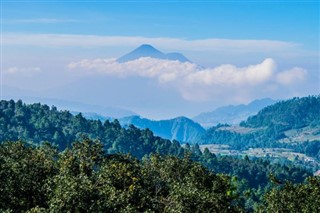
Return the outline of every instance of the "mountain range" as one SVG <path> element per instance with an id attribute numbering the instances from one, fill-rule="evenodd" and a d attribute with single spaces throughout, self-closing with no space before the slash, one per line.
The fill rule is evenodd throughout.
<path id="1" fill-rule="evenodd" d="M 140 131 L 136 127 L 143 130 L 146 135 L 151 134 L 172 140 L 176 140 L 182 143 L 197 144 L 206 145 L 201 148 L 206 148 L 211 147 L 210 151 L 219 153 L 255 156 L 278 156 L 290 159 L 300 159 L 303 163 L 304 161 L 315 162 L 320 161 L 320 96 L 310 96 L 302 98 L 295 98 L 285 101 L 281 101 L 269 106 L 265 107 L 255 115 L 251 116 L 238 125 L 219 124 L 206 130 L 199 124 L 185 117 L 178 117 L 173 119 L 156 121 L 136 116 L 132 116 L 121 118 L 110 122 L 111 118 L 106 117 L 95 113 L 85 113 L 73 115 L 66 111 L 60 113 L 56 107 L 50 107 L 38 104 L 26 105 L 20 101 L 16 102 L 12 101 L 2 101 L 3 106 L 0 111 L 1 117 L 8 116 L 0 121 L 4 123 L 2 133 L 10 131 L 7 135 L 9 140 L 28 139 L 32 136 L 32 140 L 38 141 L 45 140 L 54 140 L 54 142 L 59 142 L 61 138 L 73 135 L 69 142 L 81 136 L 80 132 L 87 134 L 99 134 L 102 138 L 107 134 L 112 134 L 105 132 L 95 132 L 100 128 L 111 123 L 118 129 L 125 126 L 125 130 L 133 133 Z M 32 122 L 32 118 L 30 117 L 33 112 L 38 120 L 35 127 L 29 129 L 27 122 Z M 52 124 L 50 123 L 57 112 L 62 118 L 60 123 Z M 45 138 L 39 138 L 37 132 L 33 132 L 36 127 L 41 133 L 50 131 L 50 134 L 45 134 Z M 34 112 L 35 110 L 41 112 L 45 109 L 49 114 L 41 118 L 41 113 Z M 10 119 L 11 111 L 17 114 L 14 120 Z M 83 116 L 90 118 L 87 125 L 82 124 L 85 121 Z M 27 118 L 23 121 L 19 120 L 22 115 Z M 64 119 L 69 119 L 68 123 L 63 123 Z M 71 125 L 73 129 L 71 135 L 70 131 Z M 9 126 L 4 122 L 11 122 Z M 93 125 L 88 129 L 89 123 Z M 104 123 L 96 119 L 104 120 Z M 4 109 L 10 108 L 9 112 Z M 28 110 L 23 110 L 26 106 Z"/>
<path id="2" fill-rule="evenodd" d="M 54 105 L 61 110 L 70 110 L 71 113 L 75 115 L 81 112 L 84 117 L 91 120 L 99 120 L 104 121 L 109 120 L 118 119 L 122 126 L 128 126 L 132 124 L 141 129 L 147 128 L 154 132 L 155 135 L 171 140 L 177 140 L 183 143 L 187 142 L 192 144 L 195 139 L 200 137 L 205 131 L 203 127 L 207 127 L 212 126 L 218 123 L 228 123 L 233 124 L 244 120 L 255 113 L 264 106 L 276 101 L 269 99 L 256 100 L 247 105 L 230 106 L 222 107 L 210 113 L 202 113 L 193 119 L 191 119 L 184 117 L 180 117 L 164 120 L 153 120 L 146 118 L 142 118 L 132 111 L 120 108 L 86 104 L 82 103 L 58 99 L 33 97 L 22 98 L 27 103 L 38 103 L 36 102 L 44 103 L 50 106 Z"/>
<path id="3" fill-rule="evenodd" d="M 37 103 L 41 103 L 45 104 L 49 106 L 55 106 L 60 110 L 67 110 L 71 112 L 73 114 L 83 113 L 83 117 L 84 116 L 89 119 L 102 120 L 126 117 L 129 116 L 137 115 L 136 113 L 130 110 L 124 109 L 119 107 L 105 106 L 87 104 L 79 102 L 71 101 L 60 99 L 51 98 L 35 97 L 23 97 L 24 102 L 28 104 Z M 18 100 L 22 98 L 20 98 L 13 98 L 13 100 Z"/>
<path id="4" fill-rule="evenodd" d="M 164 53 L 160 51 L 152 46 L 148 44 L 144 44 L 142 45 L 130 52 L 117 59 L 117 62 L 122 63 L 138 59 L 143 57 L 147 57 L 159 59 L 170 60 L 176 60 L 182 62 L 192 62 L 187 58 L 183 55 L 183 54 L 175 52 L 171 53 Z"/>
<path id="5" fill-rule="evenodd" d="M 69 208 L 74 211 L 74 199 L 70 201 L 70 205 L 60 201 L 66 198 L 65 194 L 78 198 L 82 204 L 80 210 L 92 208 L 92 201 L 98 208 L 91 212 L 114 212 L 123 206 L 130 205 L 129 212 L 142 212 L 140 202 L 135 210 L 128 201 L 114 205 L 109 205 L 101 211 L 100 204 L 111 198 L 119 197 L 116 201 L 129 195 L 138 196 L 137 199 L 129 197 L 132 203 L 136 205 L 138 199 L 145 203 L 156 199 L 156 204 L 146 205 L 146 209 L 150 211 L 150 206 L 155 206 L 155 211 L 159 210 L 157 204 L 166 196 L 174 199 L 173 204 L 178 196 L 180 205 L 200 200 L 200 206 L 205 206 L 204 199 L 198 195 L 204 195 L 209 198 L 209 205 L 214 200 L 230 201 L 230 183 L 231 177 L 237 177 L 232 180 L 235 186 L 243 185 L 242 189 L 234 188 L 235 197 L 246 194 L 241 203 L 253 193 L 246 193 L 249 189 L 259 195 L 256 190 L 263 191 L 270 190 L 270 177 L 278 182 L 277 187 L 286 180 L 294 182 L 303 182 L 306 177 L 310 177 L 312 173 L 293 164 L 285 165 L 268 161 L 245 158 L 237 158 L 226 156 L 216 156 L 207 149 L 201 152 L 198 145 L 192 146 L 182 146 L 176 141 L 169 141 L 156 136 L 148 129 L 141 130 L 131 125 L 126 128 L 121 127 L 117 120 L 103 122 L 96 120 L 87 120 L 81 114 L 73 115 L 67 111 L 61 111 L 53 106 L 34 104 L 26 104 L 21 101 L 1 101 L 0 102 L 0 145 L 1 179 L 0 183 L 5 192 L 1 194 L 0 208 L 9 211 L 20 206 L 19 212 L 26 212 L 30 207 L 32 211 L 45 211 L 49 201 L 51 207 L 61 203 L 62 208 L 55 212 L 62 212 Z M 320 107 L 315 104 L 313 112 L 307 116 L 309 109 L 300 114 L 306 118 L 303 122 L 310 122 L 309 118 L 319 114 L 314 111 Z M 153 199 L 154 190 L 160 183 L 162 192 L 158 202 L 158 195 Z M 36 204 L 33 199 L 23 199 L 29 196 L 39 198 Z M 306 188 L 308 193 L 318 185 L 314 185 Z M 263 122 L 268 121 L 270 116 L 265 117 L 261 114 Z M 250 125 L 254 125 L 261 119 L 253 119 Z M 219 210 L 211 209 L 202 212 L 216 212 Z M 224 182 L 213 182 L 222 177 Z M 181 183 L 190 183 L 193 188 L 184 185 Z M 180 180 L 179 184 L 172 184 L 176 179 Z M 151 191 L 146 194 L 145 185 Z M 9 202 L 10 208 L 3 205 Z M 228 213 L 231 205 L 227 203 Z M 218 195 L 212 199 L 212 195 L 216 195 L 218 190 Z M 294 110 L 300 107 L 289 107 Z M 309 209 L 317 207 L 317 203 Z M 119 189 L 119 179 L 122 184 Z M 319 195 L 318 190 L 313 195 Z M 309 104 L 302 104 L 303 108 Z M 191 165 L 193 161 L 199 162 Z M 10 194 L 12 199 L 7 199 Z M 21 190 L 21 184 L 25 190 Z M 221 198 L 220 194 L 226 196 Z M 270 112 L 275 109 L 265 111 Z M 182 120 L 186 118 L 176 118 Z M 211 191 L 202 191 L 207 189 Z"/>
<path id="6" fill-rule="evenodd" d="M 192 118 L 194 121 L 199 123 L 204 127 L 211 127 L 220 123 L 224 123 L 231 124 L 233 125 L 238 124 L 242 121 L 246 120 L 248 117 L 253 115 L 257 113 L 263 108 L 267 106 L 271 105 L 277 102 L 277 101 L 267 98 L 263 99 L 255 100 L 250 103 L 246 105 L 243 104 L 239 105 L 232 105 L 220 107 L 214 110 L 214 111 L 202 113 Z"/>
<path id="7" fill-rule="evenodd" d="M 194 143 L 195 139 L 199 138 L 205 131 L 204 127 L 210 127 L 215 125 L 219 123 L 224 123 L 235 124 L 245 120 L 250 116 L 255 114 L 261 109 L 266 106 L 276 102 L 271 99 L 263 99 L 259 100 L 256 100 L 247 105 L 228 106 L 222 107 L 210 113 L 202 113 L 198 116 L 193 119 L 190 119 L 183 116 L 165 120 L 152 120 L 147 118 L 143 118 L 137 115 L 128 116 L 120 118 L 118 117 L 114 117 L 112 118 L 98 113 L 86 112 L 82 111 L 82 115 L 88 119 L 105 121 L 106 120 L 111 120 L 115 118 L 119 120 L 120 124 L 125 127 L 131 124 L 141 129 L 150 129 L 156 135 L 166 139 L 173 140 L 177 140 L 183 143 Z M 80 112 L 73 112 L 74 115 Z"/>

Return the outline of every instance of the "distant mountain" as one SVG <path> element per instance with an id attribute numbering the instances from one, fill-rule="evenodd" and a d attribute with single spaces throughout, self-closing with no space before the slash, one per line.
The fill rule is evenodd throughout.
<path id="1" fill-rule="evenodd" d="M 179 117 L 168 120 L 163 120 L 157 121 L 151 120 L 137 116 L 133 116 L 124 118 L 118 120 L 122 126 L 127 126 L 131 124 L 141 129 L 149 128 L 154 134 L 163 138 L 173 140 L 177 140 L 181 142 L 188 142 L 192 143 L 194 139 L 198 138 L 202 134 L 206 131 L 197 123 L 185 117 Z"/>
<path id="2" fill-rule="evenodd" d="M 180 53 L 167 53 L 166 55 L 166 59 L 169 60 L 177 60 L 181 62 L 192 62 L 182 54 Z"/>
<path id="3" fill-rule="evenodd" d="M 110 118 L 118 118 L 130 116 L 137 115 L 136 113 L 129 110 L 124 109 L 116 107 L 106 106 L 93 105 L 77 102 L 58 99 L 49 98 L 35 97 L 23 97 L 24 102 L 29 104 L 34 103 L 38 103 L 45 104 L 51 106 L 56 106 L 58 109 L 63 110 L 69 110 L 74 113 L 72 114 L 77 114 L 82 111 L 83 116 L 89 119 L 95 119 L 104 120 Z M 19 98 L 14 98 L 14 100 L 17 100 L 21 98 Z"/>
<path id="4" fill-rule="evenodd" d="M 177 60 L 181 62 L 190 62 L 190 60 L 180 53 L 168 53 L 166 54 L 158 50 L 152 46 L 147 44 L 143 44 L 129 53 L 117 59 L 117 62 L 122 63 L 138 59 L 144 57 L 149 57 L 159 59 L 173 60 Z"/>
<path id="5" fill-rule="evenodd" d="M 41 91 L 29 90 L 29 89 L 14 87 L 15 86 L 2 85 L 3 99 L 7 99 L 8 100 L 13 98 L 16 99 L 21 99 L 28 96 L 36 97 L 40 96 Z"/>
<path id="6" fill-rule="evenodd" d="M 103 122 L 107 120 L 113 120 L 113 118 L 105 116 L 102 115 L 94 112 L 83 112 L 71 111 L 70 113 L 73 115 L 79 115 L 77 114 L 81 113 L 83 117 L 89 120 L 99 120 Z"/>
<path id="7" fill-rule="evenodd" d="M 277 101 L 267 98 L 264 99 L 256 100 L 252 102 L 247 105 L 242 104 L 240 105 L 231 105 L 223 107 L 218 108 L 215 110 L 211 112 L 202 113 L 198 115 L 193 118 L 192 119 L 200 124 L 205 127 L 210 127 L 218 124 L 219 123 L 238 124 L 242 121 L 255 114 L 263 108 L 269 105 L 271 105 L 277 102 Z"/>

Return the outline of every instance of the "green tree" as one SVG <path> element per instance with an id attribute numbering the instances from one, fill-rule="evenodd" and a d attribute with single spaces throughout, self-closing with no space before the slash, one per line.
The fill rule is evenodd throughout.
<path id="1" fill-rule="evenodd" d="M 9 142 L 3 143 L 0 147 L 0 210 L 5 210 L 10 209 L 16 212 L 22 212 L 37 206 L 42 207 L 48 207 L 46 188 L 44 187 L 48 179 L 57 173 L 57 165 L 55 161 L 57 157 L 57 149 L 46 143 L 42 146 L 35 148 L 20 141 L 18 142 Z"/>
<path id="2" fill-rule="evenodd" d="M 265 194 L 264 199 L 264 205 L 257 210 L 260 212 L 289 212 L 296 213 L 294 212 L 313 213 L 320 212 L 320 177 L 309 177 L 305 183 L 297 184 L 293 184 L 289 182 L 284 183 L 282 186 L 275 187 L 269 192 Z"/>
<path id="3" fill-rule="evenodd" d="M 104 155 L 102 144 L 98 141 L 93 141 L 85 137 L 81 141 L 73 143 L 72 149 L 68 149 L 61 153 L 57 162 L 59 170 L 57 174 L 48 181 L 47 186 L 49 196 L 50 210 L 54 212 L 81 212 L 85 211 L 94 212 L 97 204 L 93 201 L 97 199 L 98 194 L 95 187 L 95 171 L 99 169 Z"/>

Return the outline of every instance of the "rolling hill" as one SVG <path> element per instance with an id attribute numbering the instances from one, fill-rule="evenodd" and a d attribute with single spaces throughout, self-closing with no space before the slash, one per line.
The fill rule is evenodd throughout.
<path id="1" fill-rule="evenodd" d="M 239 183 L 245 183 L 243 190 L 249 187 L 255 190 L 261 188 L 267 188 L 269 184 L 268 176 L 271 172 L 282 180 L 289 179 L 295 182 L 301 182 L 313 173 L 292 164 L 288 165 L 275 164 L 261 159 L 236 158 L 227 156 L 217 156 L 211 153 L 206 148 L 202 153 L 197 145 L 186 145 L 182 147 L 177 141 L 170 141 L 156 136 L 148 129 L 141 130 L 132 125 L 122 128 L 118 120 L 101 122 L 100 120 L 88 120 L 82 116 L 82 114 L 73 115 L 68 111 L 60 111 L 55 106 L 50 107 L 46 105 L 36 104 L 25 104 L 20 100 L 16 102 L 12 100 L 8 101 L 1 100 L 0 103 L 0 162 L 4 163 L 8 165 L 12 165 L 12 171 L 21 171 L 22 180 L 25 180 L 25 175 L 27 171 L 33 181 L 35 171 L 40 172 L 39 178 L 43 179 L 42 167 L 22 166 L 36 160 L 47 165 L 48 161 L 44 161 L 44 157 L 52 155 L 53 159 L 57 160 L 57 151 L 55 146 L 66 156 L 64 159 L 71 163 L 69 168 L 73 171 L 77 168 L 86 168 L 86 165 L 91 165 L 91 161 L 88 156 L 101 154 L 96 148 L 103 150 L 108 159 L 119 156 L 126 156 L 130 158 L 129 155 L 122 155 L 119 153 L 128 154 L 142 160 L 134 162 L 152 162 L 152 156 L 170 155 L 182 158 L 183 162 L 197 161 L 212 171 L 239 177 Z M 172 129 L 178 129 L 180 122 L 185 123 L 186 118 L 181 117 L 165 122 L 172 123 Z M 9 167 L 3 166 L 7 169 L 1 169 L 2 179 L 12 181 L 5 173 Z M 124 176 L 119 176 L 118 169 L 122 170 L 125 162 L 121 160 L 120 167 L 114 168 L 117 175 L 122 180 Z M 78 166 L 72 162 L 79 162 L 80 159 L 85 163 Z M 77 153 L 76 157 L 71 157 L 69 153 Z M 175 173 L 176 165 L 169 169 Z M 7 161 L 2 157 L 13 157 Z M 17 159 L 24 159 L 17 165 Z M 35 152 L 30 152 L 33 146 L 35 148 Z M 132 173 L 125 173 L 129 175 L 132 181 Z M 16 189 L 17 183 L 11 184 Z M 154 169 L 159 169 L 159 166 L 153 166 Z M 95 148 L 91 151 L 90 144 Z M 38 150 L 44 153 L 39 155 Z M 185 183 L 193 183 L 193 181 L 188 181 Z M 176 131 L 178 136 L 181 131 Z M 55 145 L 50 147 L 49 143 Z M 163 174 L 167 174 L 165 169 Z M 195 170 L 197 175 L 199 170 Z M 2 196 L 7 199 L 7 195 Z M 29 186 L 30 182 L 25 183 Z M 29 195 L 28 190 L 25 194 Z M 97 161 L 101 158 L 95 158 Z M 37 154 L 32 156 L 31 153 Z M 184 196 L 184 192 L 180 195 Z M 19 167 L 24 169 L 19 170 Z"/>

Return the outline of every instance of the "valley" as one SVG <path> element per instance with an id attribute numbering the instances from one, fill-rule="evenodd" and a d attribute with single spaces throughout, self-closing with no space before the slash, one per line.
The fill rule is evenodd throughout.
<path id="1" fill-rule="evenodd" d="M 71 113 L 65 110 L 59 110 L 54 106 L 50 107 L 39 103 L 35 104 L 26 104 L 21 101 L 0 101 L 0 162 L 9 162 L 3 164 L 10 170 L 0 170 L 0 177 L 17 172 L 11 164 L 11 158 L 16 158 L 19 163 L 23 164 L 20 157 L 12 154 L 16 152 L 23 156 L 27 156 L 24 150 L 33 153 L 44 152 L 53 167 L 58 163 L 68 164 L 67 155 L 71 155 L 80 160 L 80 168 L 86 167 L 91 172 L 87 173 L 80 171 L 93 181 L 101 181 L 92 175 L 92 171 L 106 175 L 103 170 L 94 170 L 95 166 L 99 165 L 103 168 L 113 168 L 93 159 L 105 158 L 104 162 L 108 162 L 121 167 L 123 155 L 126 163 L 140 162 L 136 166 L 144 171 L 147 176 L 136 174 L 147 184 L 155 170 L 165 177 L 168 173 L 175 177 L 182 174 L 171 174 L 178 166 L 188 162 L 180 172 L 188 172 L 192 162 L 196 162 L 209 174 L 225 175 L 236 178 L 232 181 L 237 186 L 230 191 L 245 200 L 233 207 L 250 212 L 263 205 L 264 195 L 269 195 L 268 190 L 273 187 L 272 180 L 281 183 L 288 180 L 297 187 L 307 178 L 311 178 L 320 169 L 319 160 L 319 116 L 320 96 L 310 96 L 282 101 L 264 108 L 238 125 L 219 124 L 206 130 L 190 119 L 183 117 L 168 120 L 156 121 L 134 116 L 117 119 L 106 118 L 96 113 Z M 181 179 L 174 179 L 168 186 L 166 193 L 174 194 L 177 186 L 172 184 L 180 184 Z M 52 169 L 52 174 L 64 181 L 64 171 L 70 171 L 66 168 L 61 173 Z M 163 161 L 162 167 L 146 167 L 149 161 L 159 164 Z M 53 152 L 60 152 L 61 160 L 55 161 L 56 157 L 50 157 Z M 121 176 L 132 173 L 128 167 Z M 137 208 L 137 201 L 127 201 Z M 109 204 L 103 208 L 110 209 L 117 208 Z M 198 190 L 199 185 L 186 188 Z M 235 197 L 229 198 L 235 202 L 241 202 Z M 6 206 L 19 204 L 10 201 Z M 4 188 L 9 191 L 15 190 L 9 186 Z M 125 188 L 121 188 L 121 193 L 128 193 Z M 144 193 L 141 199 L 145 199 L 146 193 L 153 193 L 149 191 Z M 251 191 L 250 197 L 246 197 L 247 190 Z M 57 208 L 65 208 L 62 202 Z M 78 176 L 72 174 L 72 181 Z M 113 181 L 118 177 L 114 176 L 109 180 Z M 32 160 L 32 163 L 39 164 L 40 162 Z M 56 196 L 61 196 L 53 192 L 49 192 Z M 171 168 L 173 161 L 177 164 Z M 200 193 L 211 193 L 205 190 Z M 92 196 L 96 196 L 91 192 L 87 192 Z M 16 176 L 23 177 L 19 172 Z M 293 117 L 291 111 L 296 111 Z M 190 142 L 185 142 L 188 136 Z M 173 202 L 180 202 L 179 198 Z M 72 166 L 71 171 L 77 168 Z M 49 173 L 48 180 L 52 178 Z M 201 199 L 199 194 L 196 199 Z M 5 198 L 0 195 L 0 200 Z M 162 134 L 164 138 L 157 136 Z M 186 178 L 190 177 L 183 173 Z M 99 205 L 94 208 L 103 207 Z M 72 193 L 81 193 L 77 191 Z"/>
<path id="2" fill-rule="evenodd" d="M 320 151 L 319 152 L 320 130 L 320 117 L 318 109 L 320 108 L 320 101 L 318 96 L 309 96 L 311 97 L 297 98 L 279 102 L 261 109 L 256 115 L 252 115 L 238 124 L 219 124 L 206 130 L 197 123 L 185 117 L 179 117 L 167 120 L 153 120 L 134 115 L 117 119 L 105 116 L 98 113 L 87 113 L 71 112 L 76 117 L 83 117 L 88 119 L 92 122 L 116 122 L 124 128 L 129 129 L 133 127 L 152 132 L 156 136 L 172 141 L 177 141 L 181 144 L 188 144 L 192 145 L 199 144 L 202 151 L 206 148 L 211 152 L 215 154 L 223 155 L 259 157 L 274 159 L 285 159 L 291 161 L 299 161 L 307 164 L 311 163 L 315 165 L 314 170 L 319 169 Z M 64 130 L 55 130 L 55 138 L 59 138 Z M 246 105 L 241 106 L 242 111 L 250 111 L 245 109 Z M 21 132 L 17 135 L 29 135 L 28 131 L 22 134 Z M 237 115 L 242 118 L 242 113 Z M 247 107 L 251 109 L 250 104 Z M 226 114 L 220 114 L 221 117 Z M 293 110 L 296 113 L 292 114 Z"/>

